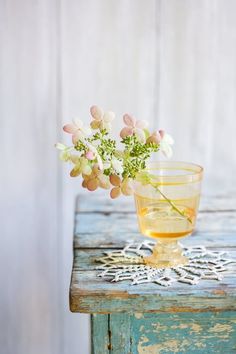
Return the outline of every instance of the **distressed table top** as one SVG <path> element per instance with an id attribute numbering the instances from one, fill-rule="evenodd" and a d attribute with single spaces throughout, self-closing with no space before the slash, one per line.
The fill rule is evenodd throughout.
<path id="1" fill-rule="evenodd" d="M 82 195 L 77 198 L 75 214 L 74 243 L 74 258 L 70 290 L 70 308 L 73 312 L 96 313 L 135 312 L 186 312 L 217 311 L 236 310 L 236 267 L 230 272 L 224 275 L 223 281 L 203 280 L 197 285 L 192 286 L 188 284 L 176 283 L 167 288 L 161 287 L 156 284 L 142 284 L 133 286 L 128 282 L 112 283 L 97 276 L 96 264 L 95 259 L 99 258 L 105 251 L 124 248 L 128 241 L 140 242 L 145 238 L 139 233 L 133 198 L 121 197 L 114 201 L 103 195 L 90 194 L 92 195 Z M 220 195 L 213 197 L 202 197 L 196 230 L 192 235 L 182 240 L 181 243 L 187 246 L 203 245 L 212 250 L 228 250 L 230 258 L 236 258 L 236 198 L 232 196 L 224 196 Z"/>

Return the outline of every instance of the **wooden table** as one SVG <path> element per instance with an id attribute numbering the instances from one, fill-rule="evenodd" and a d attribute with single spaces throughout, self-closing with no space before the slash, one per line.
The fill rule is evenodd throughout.
<path id="1" fill-rule="evenodd" d="M 91 313 L 92 343 L 92 353 L 106 354 L 111 353 L 123 354 L 130 353 L 134 354 L 195 353 L 218 353 L 231 354 L 236 353 L 236 283 L 235 267 L 231 274 L 227 274 L 222 281 L 205 280 L 195 286 L 179 283 L 167 288 L 161 287 L 156 284 L 145 284 L 132 286 L 129 282 L 111 283 L 97 276 L 95 259 L 103 255 L 104 250 L 117 249 L 123 248 L 127 241 L 140 241 L 144 239 L 138 231 L 137 221 L 132 198 L 123 198 L 113 201 L 103 196 L 90 195 L 78 197 L 75 215 L 74 259 L 70 291 L 70 308 L 72 312 Z M 204 245 L 210 249 L 229 251 L 231 257 L 236 258 L 236 199 L 231 197 L 202 198 L 196 231 L 193 235 L 181 241 L 186 245 Z"/>

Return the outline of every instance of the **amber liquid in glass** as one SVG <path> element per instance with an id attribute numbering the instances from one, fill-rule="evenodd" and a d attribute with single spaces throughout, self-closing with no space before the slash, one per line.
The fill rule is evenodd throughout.
<path id="1" fill-rule="evenodd" d="M 135 195 L 136 206 L 140 230 L 142 234 L 155 238 L 162 239 L 166 238 L 173 239 L 181 238 L 192 233 L 195 224 L 197 211 L 198 209 L 200 194 L 186 199 L 181 199 L 171 200 L 173 203 L 183 215 L 179 213 L 171 206 L 169 202 L 163 199 L 158 200 L 156 199 L 151 199 L 137 195 Z"/>

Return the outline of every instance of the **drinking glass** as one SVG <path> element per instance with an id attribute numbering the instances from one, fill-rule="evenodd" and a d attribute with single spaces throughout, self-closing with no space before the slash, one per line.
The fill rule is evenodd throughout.
<path id="1" fill-rule="evenodd" d="M 139 226 L 140 230 L 143 235 L 151 237 L 157 240 L 156 244 L 151 255 L 144 258 L 145 263 L 158 268 L 171 267 L 187 264 L 189 260 L 183 254 L 183 250 L 177 241 L 189 235 L 193 232 L 195 226 L 199 203 L 202 177 L 204 171 L 202 167 L 192 163 L 168 161 L 161 162 L 154 162 L 149 164 L 146 170 L 148 177 L 148 182 L 143 180 L 134 182 L 134 195 Z"/>

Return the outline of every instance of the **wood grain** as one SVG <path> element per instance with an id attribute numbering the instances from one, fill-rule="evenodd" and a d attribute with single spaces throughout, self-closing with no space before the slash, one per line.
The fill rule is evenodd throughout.
<path id="1" fill-rule="evenodd" d="M 144 284 L 132 286 L 128 281 L 119 283 L 112 283 L 96 276 L 98 273 L 96 259 L 102 256 L 104 251 L 121 248 L 130 240 L 140 242 L 142 238 L 137 231 L 137 221 L 134 212 L 122 212 L 123 200 L 117 202 L 117 211 L 84 211 L 80 214 L 76 211 L 75 222 L 74 255 L 74 260 L 70 293 L 70 302 L 71 310 L 92 313 L 132 312 L 136 311 L 147 312 L 194 312 L 217 311 L 236 310 L 236 265 L 232 265 L 230 272 L 226 273 L 223 280 L 219 282 L 206 280 L 202 281 L 196 286 L 178 283 L 171 286 L 171 290 L 152 284 Z M 216 198 L 211 200 L 212 210 L 201 213 L 196 233 L 181 242 L 187 246 L 202 244 L 214 250 L 225 250 L 229 252 L 229 257 L 236 259 L 235 234 L 235 211 L 224 209 L 227 205 L 224 198 L 224 208 Z M 92 205 L 108 206 L 109 202 L 104 199 L 99 199 L 99 204 Z M 89 203 L 87 199 L 83 204 Z M 215 204 L 217 209 L 213 208 Z"/>
<path id="2" fill-rule="evenodd" d="M 104 213 L 115 212 L 129 212 L 131 213 L 135 211 L 135 206 L 133 198 L 129 197 L 122 196 L 115 200 L 108 198 L 109 193 L 106 191 L 98 191 L 93 192 L 92 197 L 93 202 L 91 204 L 91 195 L 83 194 L 76 197 L 76 203 L 75 212 L 83 213 L 90 212 L 100 212 Z M 216 192 L 212 195 L 203 194 L 201 197 L 199 211 L 203 213 L 208 212 L 214 213 L 220 211 L 236 211 L 236 200 L 235 198 L 236 192 L 226 194 L 223 190 Z"/>
<path id="3" fill-rule="evenodd" d="M 77 248 L 121 248 L 128 242 L 141 241 L 143 238 L 138 229 L 137 217 L 135 211 L 133 198 L 123 198 L 113 201 L 100 195 L 83 198 L 85 197 L 81 196 L 80 201 L 78 199 L 76 205 L 74 236 L 74 247 Z M 235 198 L 232 194 L 229 198 L 221 196 L 216 197 L 203 197 L 197 220 L 196 228 L 191 236 L 180 241 L 186 246 L 197 245 L 203 243 L 209 247 L 231 247 L 235 245 L 236 225 L 236 217 Z M 78 206 L 81 206 L 81 212 L 78 212 Z M 92 199 L 92 203 L 88 201 Z"/>

